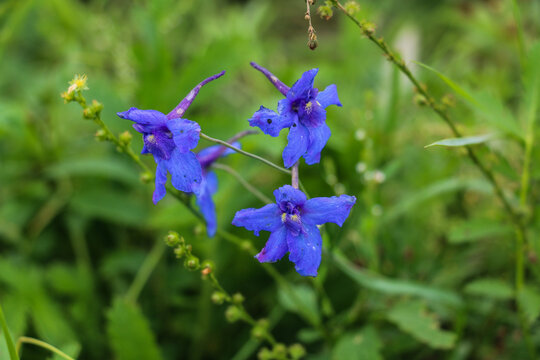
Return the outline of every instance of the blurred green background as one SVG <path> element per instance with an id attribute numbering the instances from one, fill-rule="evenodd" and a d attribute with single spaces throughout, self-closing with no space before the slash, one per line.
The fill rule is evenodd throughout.
<path id="1" fill-rule="evenodd" d="M 446 125 L 430 111 L 414 103 L 412 87 L 341 13 L 326 21 L 315 15 L 318 4 L 311 8 L 320 46 L 314 51 L 308 50 L 304 1 L 146 0 L 133 1 L 3 0 L 0 4 L 0 301 L 14 337 L 25 335 L 41 339 L 80 359 L 256 359 L 257 342 L 250 337 L 250 326 L 225 321 L 224 307 L 211 304 L 211 288 L 198 273 L 188 272 L 167 248 L 134 305 L 121 301 L 148 254 L 170 229 L 177 231 L 193 246 L 193 253 L 216 262 L 216 275 L 227 290 L 244 294 L 246 309 L 257 318 L 269 317 L 277 340 L 286 344 L 300 342 L 306 347 L 309 359 L 523 359 L 528 356 L 513 301 L 514 234 L 490 186 L 459 149 L 423 146 L 452 135 Z M 286 259 L 272 265 L 289 281 L 305 303 L 303 308 L 293 305 L 255 259 L 221 237 L 206 238 L 204 226 L 170 195 L 154 207 L 151 201 L 153 186 L 140 183 L 138 168 L 110 144 L 95 141 L 96 124 L 82 119 L 78 105 L 64 104 L 60 96 L 76 73 L 89 75 L 87 97 L 104 103 L 102 117 L 115 134 L 127 130 L 134 134 L 133 147 L 139 153 L 143 139 L 115 113 L 133 106 L 167 113 L 201 80 L 224 69 L 226 76 L 204 87 L 185 117 L 198 122 L 206 134 L 223 140 L 249 127 L 247 120 L 262 105 L 275 109 L 281 96 L 264 77 L 249 66 L 250 60 L 261 64 L 290 86 L 309 68 L 320 68 L 314 85 L 320 89 L 335 83 L 344 108 L 329 107 L 327 122 L 333 132 L 318 165 L 300 167 L 300 176 L 311 196 L 355 195 L 358 200 L 345 226 L 327 225 L 325 241 L 331 252 L 344 253 L 350 262 L 344 265 L 325 252 L 318 280 L 301 278 Z M 480 94 L 491 112 L 480 114 L 455 96 L 447 98 L 458 105 L 450 111 L 464 134 L 475 135 L 497 131 L 497 116 L 523 127 L 523 86 L 512 1 L 420 0 L 360 1 L 360 17 L 376 22 L 377 32 L 399 51 L 434 95 L 441 97 L 452 92 L 436 75 L 412 63 L 414 59 L 438 69 L 456 82 Z M 540 249 L 538 213 L 539 150 L 533 149 L 530 206 L 527 319 L 535 348 L 540 346 L 538 256 Z M 217 171 L 221 187 L 215 197 L 220 227 L 262 248 L 267 238 L 230 225 L 236 210 L 264 205 L 226 173 Z M 517 199 L 523 156 L 522 143 L 504 135 L 478 149 L 481 156 L 494 170 L 511 199 Z M 275 188 L 290 181 L 288 177 L 249 158 L 234 154 L 223 160 L 269 197 Z M 280 163 L 286 132 L 277 139 L 255 134 L 242 140 L 243 148 Z M 540 1 L 519 1 L 527 45 L 539 38 Z M 50 352 L 24 344 L 22 359 L 46 359 Z M 0 359 L 9 359 L 3 338 L 0 342 Z M 151 156 L 142 159 L 154 169 Z M 201 139 L 200 148 L 211 145 Z"/>

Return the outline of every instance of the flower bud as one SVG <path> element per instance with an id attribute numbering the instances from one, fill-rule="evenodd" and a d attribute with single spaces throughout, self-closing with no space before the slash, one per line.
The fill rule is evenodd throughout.
<path id="1" fill-rule="evenodd" d="M 232 297 L 232 301 L 234 304 L 239 305 L 243 303 L 245 299 L 243 295 L 239 293 L 235 293 Z"/>
<path id="2" fill-rule="evenodd" d="M 208 275 L 214 270 L 215 266 L 213 262 L 209 260 L 206 260 L 202 262 L 201 266 L 203 273 L 203 275 Z"/>
<path id="3" fill-rule="evenodd" d="M 106 131 L 102 129 L 100 129 L 95 133 L 94 137 L 95 135 L 96 140 L 100 141 L 104 141 L 108 139 L 108 137 Z"/>
<path id="4" fill-rule="evenodd" d="M 317 48 L 318 44 L 317 40 L 315 39 L 310 39 L 308 42 L 308 46 L 311 50 L 315 50 Z"/>
<path id="5" fill-rule="evenodd" d="M 95 117 L 95 113 L 93 111 L 91 107 L 88 107 L 83 109 L 83 118 L 88 119 L 93 119 Z"/>
<path id="6" fill-rule="evenodd" d="M 140 177 L 141 181 L 142 182 L 146 184 L 150 183 L 153 179 L 153 175 L 152 174 L 148 172 L 143 172 Z"/>
<path id="7" fill-rule="evenodd" d="M 94 99 L 93 101 L 92 99 L 92 104 L 90 106 L 95 114 L 99 114 L 103 109 L 103 104 Z"/>
<path id="8" fill-rule="evenodd" d="M 251 331 L 251 335 L 257 340 L 260 341 L 264 340 L 265 337 L 267 333 L 267 331 L 264 327 L 256 325 L 256 326 L 253 327 Z"/>
<path id="9" fill-rule="evenodd" d="M 211 296 L 211 298 L 212 302 L 218 305 L 219 305 L 223 304 L 226 298 L 226 296 L 223 292 L 217 291 L 215 291 Z"/>
<path id="10" fill-rule="evenodd" d="M 275 358 L 281 359 L 282 358 L 286 358 L 287 354 L 287 348 L 284 344 L 280 343 L 278 343 L 274 345 L 272 352 Z"/>
<path id="11" fill-rule="evenodd" d="M 123 131 L 119 136 L 119 140 L 122 144 L 126 146 L 130 144 L 132 139 L 132 136 L 130 132 L 128 131 Z"/>
<path id="12" fill-rule="evenodd" d="M 173 247 L 174 247 L 180 244 L 180 238 L 178 233 L 170 230 L 165 238 L 165 242 L 168 246 Z"/>
<path id="13" fill-rule="evenodd" d="M 304 347 L 300 344 L 296 343 L 290 346 L 289 347 L 289 353 L 292 359 L 296 360 L 301 358 L 305 356 L 306 355 L 306 351 Z"/>
<path id="14" fill-rule="evenodd" d="M 61 97 L 64 99 L 64 103 L 68 103 L 74 100 L 74 93 L 72 92 L 66 92 L 68 91 L 61 93 Z"/>
<path id="15" fill-rule="evenodd" d="M 248 241 L 243 241 L 241 244 L 241 248 L 246 251 L 251 251 L 253 248 L 252 244 Z"/>
<path id="16" fill-rule="evenodd" d="M 259 351 L 258 355 L 258 359 L 261 360 L 272 360 L 273 358 L 272 352 L 268 349 L 269 348 L 264 347 Z"/>
<path id="17" fill-rule="evenodd" d="M 416 105 L 421 106 L 425 106 L 428 104 L 427 100 L 424 95 L 420 94 L 416 94 L 414 97 L 414 101 Z"/>
<path id="18" fill-rule="evenodd" d="M 344 7 L 348 13 L 353 14 L 357 13 L 360 9 L 360 6 L 355 2 L 357 1 L 347 1 L 349 2 L 345 3 Z"/>
<path id="19" fill-rule="evenodd" d="M 238 321 L 242 316 L 242 312 L 237 306 L 233 305 L 232 305 L 228 307 L 225 313 L 226 320 L 232 323 Z"/>
<path id="20" fill-rule="evenodd" d="M 307 12 L 305 15 L 305 19 L 306 21 L 310 20 L 310 16 Z"/>
<path id="21" fill-rule="evenodd" d="M 184 247 L 178 246 L 180 247 L 175 248 L 174 251 L 175 254 L 178 259 L 182 258 L 185 254 L 185 250 Z"/>
<path id="22" fill-rule="evenodd" d="M 184 265 L 188 270 L 193 271 L 198 270 L 200 266 L 200 263 L 198 258 L 192 255 L 187 257 L 184 263 Z"/>

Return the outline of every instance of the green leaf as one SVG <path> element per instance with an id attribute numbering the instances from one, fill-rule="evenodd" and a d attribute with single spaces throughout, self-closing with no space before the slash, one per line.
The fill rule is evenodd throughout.
<path id="1" fill-rule="evenodd" d="M 458 147 L 463 146 L 473 145 L 483 143 L 493 138 L 493 134 L 484 134 L 486 135 L 473 136 L 457 138 L 450 138 L 441 140 L 430 144 L 425 146 L 425 148 L 436 146 Z"/>
<path id="2" fill-rule="evenodd" d="M 0 325 L 2 329 L 2 331 L 4 335 L 5 341 L 7 345 L 10 357 L 11 360 L 19 360 L 11 335 L 9 331 L 3 311 L 1 305 L 0 307 Z"/>
<path id="3" fill-rule="evenodd" d="M 433 348 L 444 349 L 449 349 L 454 346 L 456 339 L 456 334 L 449 331 L 441 330 L 438 322 L 434 315 L 427 312 L 427 310 L 422 301 L 415 300 L 400 302 L 391 309 L 387 316 L 388 320 L 392 322 L 396 325 L 404 332 L 410 335 L 419 341 Z"/>
<path id="4" fill-rule="evenodd" d="M 524 288 L 519 292 L 518 296 L 518 300 L 520 305 L 523 310 L 526 319 L 530 325 L 537 319 L 540 314 L 540 292 L 535 288 L 531 286 L 524 286 Z"/>
<path id="5" fill-rule="evenodd" d="M 495 222 L 493 220 L 481 219 L 475 219 L 453 226 L 450 230 L 448 236 L 448 242 L 454 244 L 458 244 L 475 241 L 483 239 L 511 234 L 513 232 L 513 228 L 508 225 Z"/>
<path id="6" fill-rule="evenodd" d="M 382 344 L 377 333 L 373 327 L 366 327 L 360 331 L 345 334 L 340 339 L 333 350 L 331 360 L 381 360 L 383 359 L 380 353 L 380 349 L 382 348 Z"/>
<path id="7" fill-rule="evenodd" d="M 306 319 L 311 324 L 320 324 L 320 317 L 316 295 L 312 287 L 302 284 L 298 285 L 291 285 L 286 288 L 280 287 L 278 294 L 278 299 L 281 305 L 287 310 L 296 313 Z"/>
<path id="8" fill-rule="evenodd" d="M 114 355 L 114 358 L 118 360 L 137 360 L 141 359 L 150 360 L 158 360 L 162 358 L 154 336 L 151 330 L 147 320 L 136 305 L 128 303 L 121 299 L 116 298 L 112 307 L 107 314 L 108 322 L 107 327 L 107 331 Z"/>
<path id="9" fill-rule="evenodd" d="M 459 295 L 450 291 L 427 286 L 407 281 L 389 279 L 366 270 L 357 268 L 341 254 L 336 251 L 332 257 L 336 265 L 348 276 L 358 284 L 363 287 L 389 295 L 405 295 L 416 296 L 436 303 L 440 303 L 458 307 L 463 306 L 463 301 Z"/>
<path id="10" fill-rule="evenodd" d="M 123 161 L 113 158 L 105 158 L 101 157 L 96 159 L 88 158 L 79 158 L 71 160 L 65 160 L 55 164 L 47 169 L 46 171 L 49 176 L 55 177 L 78 176 L 87 178 L 90 177 L 98 177 L 106 179 L 112 179 L 120 181 L 130 185 L 141 185 L 138 172 L 135 167 Z"/>
<path id="11" fill-rule="evenodd" d="M 484 278 L 469 283 L 465 286 L 464 291 L 469 294 L 481 296 L 501 300 L 505 300 L 512 299 L 514 295 L 514 291 L 512 287 L 506 282 L 502 280 L 493 278 Z"/>

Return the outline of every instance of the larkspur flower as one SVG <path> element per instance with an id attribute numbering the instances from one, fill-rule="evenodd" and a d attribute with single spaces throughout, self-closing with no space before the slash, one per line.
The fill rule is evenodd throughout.
<path id="1" fill-rule="evenodd" d="M 177 190 L 199 194 L 201 190 L 202 174 L 202 168 L 196 156 L 191 150 L 197 146 L 201 127 L 195 122 L 181 118 L 194 100 L 202 86 L 222 76 L 225 70 L 204 80 L 194 88 L 190 92 L 171 112 L 166 115 L 156 110 L 141 110 L 133 107 L 126 111 L 117 113 L 120 118 L 134 121 L 133 127 L 143 135 L 144 146 L 141 154 L 151 153 L 157 165 L 155 180 L 155 189 L 152 200 L 155 204 L 163 198 L 166 192 L 165 185 L 167 181 L 167 174 L 171 173 L 171 183 Z"/>
<path id="2" fill-rule="evenodd" d="M 333 105 L 342 106 L 338 98 L 336 86 L 331 84 L 324 91 L 320 92 L 312 86 L 318 69 L 312 69 L 304 72 L 299 80 L 290 88 L 283 83 L 274 75 L 264 68 L 253 62 L 250 64 L 256 69 L 262 72 L 286 98 L 278 101 L 278 113 L 263 106 L 249 120 L 250 125 L 258 127 L 266 134 L 277 137 L 282 129 L 289 128 L 288 143 L 283 152 L 283 160 L 286 168 L 291 167 L 303 156 L 307 165 L 311 165 L 320 162 L 320 154 L 332 133 L 326 123 L 326 107 Z"/>
<path id="3" fill-rule="evenodd" d="M 202 168 L 202 179 L 199 193 L 196 194 L 196 202 L 206 222 L 207 232 L 208 236 L 211 237 L 215 235 L 217 228 L 217 219 L 215 207 L 212 196 L 217 190 L 218 182 L 216 174 L 208 168 L 219 158 L 235 152 L 221 145 L 216 145 L 204 149 L 196 154 L 198 160 Z M 238 142 L 231 144 L 239 149 L 240 144 Z"/>
<path id="4" fill-rule="evenodd" d="M 256 257 L 261 262 L 274 262 L 280 259 L 289 251 L 289 260 L 295 264 L 296 271 L 303 276 L 316 276 L 321 260 L 322 239 L 317 225 L 321 225 L 328 222 L 332 222 L 342 226 L 356 200 L 355 196 L 342 195 L 338 197 L 320 197 L 307 200 L 306 195 L 288 184 L 274 191 L 274 195 L 276 199 L 276 204 L 269 204 L 259 209 L 244 209 L 237 212 L 233 220 L 233 225 L 244 227 L 248 230 L 253 231 L 258 236 L 260 231 L 269 231 L 271 234 L 264 248 Z"/>

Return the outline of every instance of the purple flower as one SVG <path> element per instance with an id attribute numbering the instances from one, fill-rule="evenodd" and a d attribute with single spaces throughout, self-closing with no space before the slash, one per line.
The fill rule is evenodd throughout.
<path id="1" fill-rule="evenodd" d="M 282 129 L 289 128 L 288 143 L 283 153 L 284 166 L 288 168 L 295 164 L 302 155 L 307 165 L 311 165 L 320 162 L 320 154 L 329 139 L 331 132 L 325 121 L 326 117 L 325 108 L 331 105 L 341 106 L 335 85 L 329 85 L 324 91 L 320 92 L 312 86 L 318 69 L 307 70 L 296 83 L 290 88 L 284 84 L 275 76 L 266 69 L 253 62 L 250 64 L 256 69 L 262 72 L 286 98 L 278 101 L 278 113 L 262 106 L 249 121 L 251 126 L 257 126 L 266 134 L 277 137 Z"/>
<path id="2" fill-rule="evenodd" d="M 321 197 L 308 200 L 303 192 L 288 185 L 286 185 L 274 191 L 274 195 L 276 199 L 276 204 L 270 204 L 258 209 L 244 209 L 237 212 L 233 220 L 233 225 L 240 226 L 252 231 L 258 236 L 261 230 L 272 232 L 264 248 L 256 257 L 261 262 L 274 262 L 280 259 L 289 251 L 289 260 L 293 262 L 298 273 L 303 276 L 316 276 L 321 259 L 321 252 L 322 240 L 318 226 L 328 222 L 332 222 L 342 226 L 356 200 L 354 196 L 343 195 L 329 198 Z"/>
<path id="3" fill-rule="evenodd" d="M 216 173 L 207 169 L 219 158 L 234 153 L 234 151 L 223 146 L 217 145 L 202 149 L 196 156 L 202 168 L 202 179 L 199 193 L 196 194 L 196 202 L 206 222 L 207 232 L 208 236 L 212 238 L 215 234 L 217 229 L 217 219 L 215 207 L 212 196 L 217 190 L 218 184 Z M 232 145 L 236 147 L 240 147 L 240 143 L 233 143 Z"/>
<path id="4" fill-rule="evenodd" d="M 134 121 L 133 128 L 143 134 L 144 145 L 141 154 L 151 153 L 157 165 L 155 180 L 155 189 L 152 200 L 156 204 L 164 197 L 166 192 L 165 185 L 167 181 L 167 174 L 170 173 L 172 185 L 178 190 L 186 192 L 200 193 L 200 185 L 202 181 L 202 170 L 196 155 L 190 150 L 196 147 L 199 139 L 200 126 L 195 122 L 181 118 L 191 104 L 201 88 L 205 84 L 222 76 L 226 72 L 223 71 L 206 79 L 191 90 L 189 94 L 167 115 L 155 110 L 141 110 L 133 107 L 126 111 L 116 113 L 120 118 Z"/>

